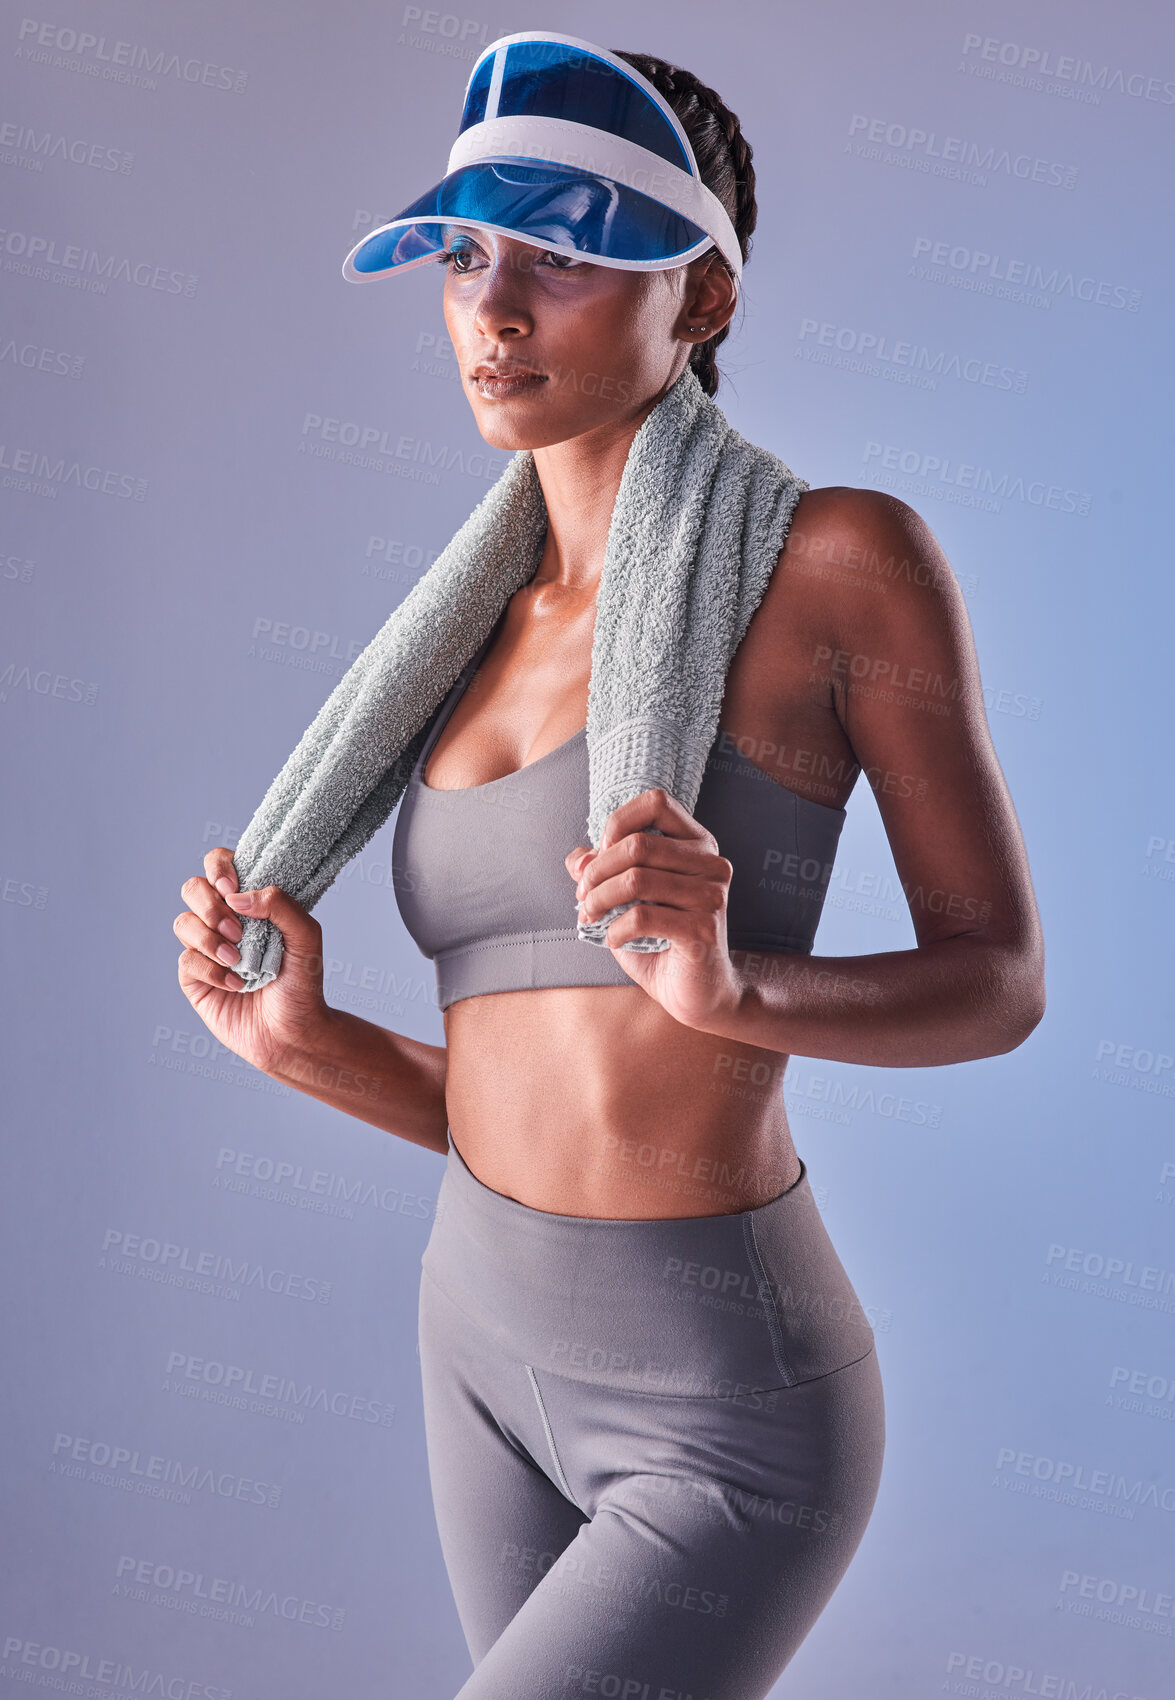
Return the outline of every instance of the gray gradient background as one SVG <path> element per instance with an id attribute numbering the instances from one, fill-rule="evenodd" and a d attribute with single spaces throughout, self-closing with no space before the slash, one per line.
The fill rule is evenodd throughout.
<path id="1" fill-rule="evenodd" d="M 444 332 L 438 274 L 351 287 L 339 269 L 358 232 L 442 175 L 472 58 L 497 35 L 541 25 L 691 66 L 738 111 L 755 151 L 761 219 L 717 399 L 732 423 L 815 484 L 885 485 L 925 515 L 964 583 L 997 743 L 1029 847 L 1050 952 L 1048 1018 L 1015 1054 L 953 1068 L 887 1071 L 796 1059 L 784 1083 L 798 1143 L 837 1248 L 876 1326 L 891 1436 L 879 1502 L 854 1564 L 776 1692 L 814 1699 L 928 1700 L 937 1694 L 1169 1696 L 1175 1584 L 1175 1156 L 1170 978 L 1175 808 L 1164 774 L 1169 711 L 1170 163 L 1175 124 L 1175 25 L 1159 4 L 780 4 L 520 5 L 463 15 L 369 5 L 71 3 L 46 15 L 5 7 L 1 23 L 0 712 L 6 803 L 0 828 L 5 1064 L 1 1687 L 122 1696 L 143 1672 L 211 1697 L 449 1697 L 469 1670 L 431 1516 L 415 1347 L 416 1292 L 442 1161 L 275 1084 L 214 1047 L 176 985 L 178 890 L 212 844 L 233 841 L 325 694 L 502 470 L 477 433 Z M 443 1039 L 431 973 L 401 926 L 387 872 L 391 822 L 321 902 L 333 1003 L 433 1043 Z M 817 950 L 832 954 L 903 948 L 914 938 L 873 799 L 863 781 L 854 793 Z M 976 507 L 957 481 L 960 462 L 1079 494 L 1075 513 L 1012 494 Z M 240 1262 L 257 1281 L 208 1291 L 159 1246 Z M 315 417 L 388 433 L 375 469 L 346 462 Z M 978 181 L 938 172 L 946 136 L 995 153 Z M 871 336 L 928 350 L 930 378 L 866 355 Z M 1009 299 L 991 278 L 1013 259 L 1041 268 L 1036 299 Z M 1060 168 L 1042 183 L 998 164 L 1001 152 Z M 858 147 L 874 120 L 893 125 L 894 149 Z M 1030 55 L 1071 62 L 1033 87 Z M 110 76 L 115 42 L 141 69 Z M 78 29 L 106 44 L 65 50 Z M 933 243 L 954 253 L 927 276 Z"/>

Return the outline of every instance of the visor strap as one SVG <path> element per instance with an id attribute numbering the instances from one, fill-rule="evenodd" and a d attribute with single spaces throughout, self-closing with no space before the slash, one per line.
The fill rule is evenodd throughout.
<path id="1" fill-rule="evenodd" d="M 737 281 L 741 283 L 742 257 L 734 227 L 724 206 L 705 184 L 654 152 L 610 132 L 568 120 L 530 116 L 485 119 L 459 134 L 450 151 L 447 171 L 506 156 L 548 165 L 565 165 L 609 178 L 652 198 L 701 227 L 728 261 Z"/>

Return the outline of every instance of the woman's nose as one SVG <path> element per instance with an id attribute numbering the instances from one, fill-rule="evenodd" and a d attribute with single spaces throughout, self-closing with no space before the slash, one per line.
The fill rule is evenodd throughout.
<path id="1" fill-rule="evenodd" d="M 506 331 L 524 333 L 532 328 L 531 316 L 526 302 L 528 268 L 513 254 L 499 252 L 485 269 L 475 311 L 475 324 L 480 333 L 491 339 Z"/>

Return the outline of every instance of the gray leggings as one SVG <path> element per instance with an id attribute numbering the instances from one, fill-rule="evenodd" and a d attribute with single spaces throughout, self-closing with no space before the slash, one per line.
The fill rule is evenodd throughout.
<path id="1" fill-rule="evenodd" d="M 430 1478 L 443 1555 L 474 1669 L 456 1700 L 567 1700 L 582 1694 L 626 1700 L 763 1700 L 823 1610 L 861 1540 L 877 1495 L 885 1441 L 884 1402 L 872 1330 L 813 1202 L 806 1166 L 788 1192 L 740 1214 L 654 1220 L 588 1219 L 538 1211 L 484 1186 L 465 1165 L 449 1134 L 448 1156 L 420 1287 L 420 1350 Z"/>

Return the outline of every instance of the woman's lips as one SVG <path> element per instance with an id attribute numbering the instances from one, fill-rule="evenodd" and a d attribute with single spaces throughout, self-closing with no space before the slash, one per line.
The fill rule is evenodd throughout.
<path id="1" fill-rule="evenodd" d="M 545 375 L 538 373 L 524 373 L 511 376 L 495 377 L 478 377 L 474 379 L 480 393 L 488 399 L 509 399 L 545 381 Z"/>

